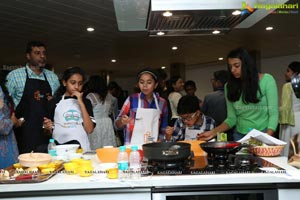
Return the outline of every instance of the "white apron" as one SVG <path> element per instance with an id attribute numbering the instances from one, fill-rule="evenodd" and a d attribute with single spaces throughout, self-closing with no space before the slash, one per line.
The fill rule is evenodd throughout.
<path id="1" fill-rule="evenodd" d="M 159 126 L 159 121 L 161 110 L 160 112 L 156 95 L 153 94 L 156 106 L 157 109 L 145 108 L 141 108 L 141 104 L 140 95 L 139 93 L 138 100 L 138 106 L 135 119 L 134 127 L 131 139 L 130 145 L 141 145 L 145 143 L 145 139 L 144 137 L 147 131 L 148 132 L 149 132 L 151 137 L 153 137 L 155 142 L 156 141 L 158 140 Z"/>
<path id="2" fill-rule="evenodd" d="M 202 125 L 199 130 L 197 128 L 197 130 L 193 128 L 189 127 L 186 127 L 185 130 L 185 139 L 183 140 L 197 140 L 197 134 L 200 134 L 205 131 L 204 129 L 206 122 L 206 121 L 205 117 L 203 117 L 201 116 L 203 121 L 202 124 Z"/>
<path id="3" fill-rule="evenodd" d="M 83 122 L 81 110 L 79 105 L 77 99 L 69 98 L 71 99 L 64 99 L 64 95 L 57 105 L 55 111 L 54 117 L 54 121 L 55 125 L 53 131 L 53 138 L 59 142 L 60 143 L 65 143 L 72 140 L 77 140 L 80 144 L 83 151 L 89 151 L 90 149 L 90 145 L 86 131 L 84 129 L 82 124 Z"/>

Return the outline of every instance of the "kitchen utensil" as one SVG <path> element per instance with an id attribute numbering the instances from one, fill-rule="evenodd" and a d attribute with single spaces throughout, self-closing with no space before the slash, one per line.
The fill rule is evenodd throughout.
<path id="1" fill-rule="evenodd" d="M 293 149 L 294 155 L 296 155 L 297 154 L 295 145 L 293 140 L 291 139 L 290 138 L 290 142 Z"/>
<path id="2" fill-rule="evenodd" d="M 208 153 L 219 154 L 233 154 L 240 150 L 243 147 L 248 147 L 248 145 L 239 143 L 240 142 L 207 142 L 205 143 L 201 143 L 200 146 L 204 151 Z"/>
<path id="3" fill-rule="evenodd" d="M 293 74 L 291 77 L 291 84 L 294 92 L 297 98 L 300 98 L 300 78 L 298 74 Z"/>
<path id="4" fill-rule="evenodd" d="M 187 143 L 180 142 L 173 142 L 167 143 L 161 142 L 163 143 L 155 143 L 145 144 L 141 147 L 143 148 L 144 157 L 148 158 L 148 160 L 164 161 L 183 160 L 187 158 L 191 155 L 191 145 Z"/>

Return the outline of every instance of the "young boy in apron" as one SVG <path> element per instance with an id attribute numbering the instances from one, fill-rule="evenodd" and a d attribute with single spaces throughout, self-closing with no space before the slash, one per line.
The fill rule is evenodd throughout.
<path id="1" fill-rule="evenodd" d="M 168 121 L 168 115 L 167 102 L 156 93 L 154 91 L 158 85 L 156 73 L 150 69 L 144 69 L 139 72 L 137 76 L 138 80 L 138 87 L 141 92 L 130 95 L 126 100 L 119 114 L 115 123 L 118 128 L 124 128 L 124 145 L 141 145 L 145 143 L 149 142 L 147 138 L 151 138 L 154 142 L 163 140 L 165 133 L 165 129 L 167 125 Z"/>
<path id="2" fill-rule="evenodd" d="M 201 113 L 199 105 L 199 99 L 195 96 L 191 96 L 187 95 L 180 98 L 178 105 L 177 110 L 179 117 L 176 121 L 173 127 L 168 126 L 166 129 L 166 134 L 165 141 L 191 140 L 197 140 L 197 137 L 203 132 L 211 130 L 215 127 L 215 120 Z"/>

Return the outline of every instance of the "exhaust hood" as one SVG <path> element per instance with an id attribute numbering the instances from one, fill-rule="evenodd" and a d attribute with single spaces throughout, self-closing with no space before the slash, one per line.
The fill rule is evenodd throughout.
<path id="1" fill-rule="evenodd" d="M 274 0 L 201 0 L 114 0 L 114 4 L 119 31 L 148 31 L 150 36 L 157 36 L 156 32 L 164 32 L 166 36 L 182 36 L 205 35 L 211 35 L 213 30 L 220 30 L 222 35 L 235 28 L 249 28 L 273 11 L 272 9 L 254 9 L 249 11 L 243 6 L 247 5 L 251 8 L 254 8 L 256 3 L 263 4 L 267 4 L 274 3 Z M 169 17 L 165 17 L 161 14 L 166 11 L 171 11 L 173 15 Z M 231 15 L 234 10 L 242 10 L 242 15 Z M 288 0 L 276 0 L 276 4 L 283 4 Z"/>

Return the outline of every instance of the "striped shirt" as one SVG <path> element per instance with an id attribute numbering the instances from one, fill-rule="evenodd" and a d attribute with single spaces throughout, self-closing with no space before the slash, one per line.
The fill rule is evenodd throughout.
<path id="1" fill-rule="evenodd" d="M 195 130 L 203 130 L 203 132 L 208 131 L 209 131 L 215 128 L 215 120 L 210 117 L 206 116 L 203 114 L 201 115 L 202 119 L 202 124 L 200 125 L 193 124 L 195 125 L 191 127 L 186 127 L 181 118 L 178 118 L 175 123 L 174 126 L 174 132 L 173 132 L 171 141 L 174 141 L 185 140 L 185 136 L 186 128 L 192 129 Z"/>
<path id="2" fill-rule="evenodd" d="M 15 107 L 20 103 L 23 93 L 25 87 L 26 79 L 26 72 L 25 67 L 24 67 L 13 70 L 9 73 L 6 78 L 7 81 L 6 84 L 7 89 L 10 95 L 13 99 Z M 53 72 L 44 68 L 42 72 L 38 75 L 35 73 L 30 69 L 28 63 L 26 66 L 29 78 L 34 79 L 45 80 L 44 73 L 46 77 L 52 90 L 52 95 L 53 95 L 60 85 L 59 79 L 58 79 L 57 75 Z"/>
<path id="3" fill-rule="evenodd" d="M 122 108 L 116 120 L 121 119 L 122 115 L 126 115 L 130 117 L 132 119 L 124 128 L 124 140 L 125 144 L 129 144 L 131 140 L 132 133 L 134 128 L 135 118 L 138 106 L 138 99 L 139 93 L 136 93 L 129 96 L 124 103 Z M 168 123 L 168 111 L 167 104 L 166 100 L 162 98 L 157 94 L 155 94 L 157 98 L 158 102 L 158 105 L 161 112 L 159 120 L 159 138 L 163 140 L 165 133 L 165 128 L 167 127 Z M 156 106 L 154 98 L 151 102 L 147 101 L 144 94 L 140 92 L 141 103 L 141 107 L 144 108 L 148 108 L 157 109 Z"/>

